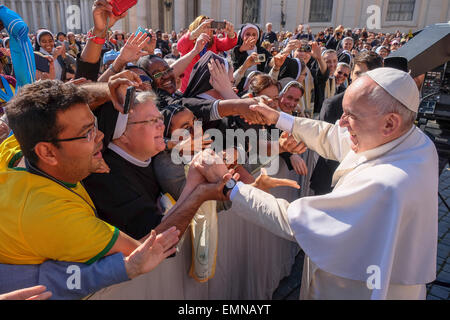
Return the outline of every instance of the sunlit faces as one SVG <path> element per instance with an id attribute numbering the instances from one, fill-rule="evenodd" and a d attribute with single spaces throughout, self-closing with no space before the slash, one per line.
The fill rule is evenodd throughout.
<path id="1" fill-rule="evenodd" d="M 179 129 L 184 130 L 188 130 L 191 134 L 191 136 L 193 136 L 193 132 L 195 117 L 193 113 L 188 109 L 186 109 L 173 115 L 170 125 L 169 131 L 170 135 L 171 136 L 174 131 Z"/>
<path id="2" fill-rule="evenodd" d="M 339 65 L 341 66 L 338 66 L 334 74 L 336 83 L 336 86 L 338 86 L 342 84 L 349 78 L 350 74 L 350 68 L 344 65 Z"/>
<path id="3" fill-rule="evenodd" d="M 381 48 L 379 51 L 379 55 L 384 58 L 385 58 L 389 55 L 389 51 L 385 48 Z"/>
<path id="4" fill-rule="evenodd" d="M 174 71 L 168 72 L 164 76 L 157 78 L 153 78 L 154 84 L 156 88 L 163 90 L 170 94 L 175 93 L 177 87 L 176 82 Z M 152 77 L 161 72 L 169 71 L 169 66 L 165 60 L 158 58 L 153 58 L 151 63 L 147 71 Z"/>
<path id="5" fill-rule="evenodd" d="M 380 114 L 376 106 L 369 104 L 365 96 L 372 90 L 376 83 L 366 76 L 353 82 L 344 95 L 343 104 L 343 114 L 340 120 L 339 125 L 348 129 L 350 136 L 352 150 L 356 153 L 358 153 L 373 149 L 385 143 L 386 141 L 382 131 L 385 124 L 385 116 Z"/>
<path id="6" fill-rule="evenodd" d="M 336 52 L 329 52 L 325 54 L 324 53 L 323 58 L 327 65 L 330 75 L 334 73 L 337 67 L 338 62 L 338 58 Z"/>
<path id="7" fill-rule="evenodd" d="M 49 53 L 52 53 L 55 46 L 55 42 L 53 37 L 49 34 L 45 34 L 40 37 L 40 43 L 39 43 L 42 48 Z"/>
<path id="8" fill-rule="evenodd" d="M 268 87 L 260 91 L 261 92 L 257 95 L 259 96 L 263 96 L 262 95 L 269 97 L 271 101 L 269 102 L 269 106 L 274 109 L 278 109 L 279 105 L 279 90 L 277 86 L 273 85 L 272 85 Z"/>
<path id="9" fill-rule="evenodd" d="M 308 63 L 311 58 L 311 53 L 309 52 L 305 52 L 300 49 L 302 48 L 297 48 L 294 52 L 294 53 L 293 57 L 301 60 L 306 64 Z"/>
<path id="10" fill-rule="evenodd" d="M 150 99 L 142 103 L 134 106 L 133 113 L 130 114 L 125 132 L 120 138 L 114 141 L 118 146 L 123 148 L 133 156 L 142 161 L 146 161 L 165 149 L 164 132 L 164 122 L 163 117 L 152 100 Z"/>
<path id="11" fill-rule="evenodd" d="M 355 64 L 352 71 L 351 75 L 352 81 L 354 81 L 360 77 L 360 76 L 368 71 L 368 68 L 366 64 Z"/>
<path id="12" fill-rule="evenodd" d="M 242 36 L 242 38 L 244 42 L 249 40 L 251 38 L 255 40 L 256 42 L 258 39 L 258 30 L 257 30 L 253 28 L 248 28 L 244 33 Z"/>
<path id="13" fill-rule="evenodd" d="M 344 39 L 343 42 L 342 46 L 344 50 L 351 51 L 352 47 L 353 49 L 353 44 L 354 44 L 353 40 L 349 39 Z"/>
<path id="14" fill-rule="evenodd" d="M 289 114 L 292 114 L 295 109 L 298 105 L 302 96 L 303 96 L 303 92 L 299 88 L 292 86 L 280 97 L 280 101 L 279 106 L 281 110 L 282 111 Z"/>
<path id="15" fill-rule="evenodd" d="M 58 142 L 53 149 L 57 167 L 58 175 L 64 182 L 75 183 L 85 178 L 91 173 L 96 171 L 103 163 L 101 154 L 103 135 L 102 131 L 97 131 L 95 138 L 90 141 L 87 139 L 82 139 Z M 95 118 L 87 104 L 77 104 L 65 111 L 57 113 L 57 125 L 61 130 L 56 139 L 66 139 L 83 136 L 87 135 L 89 131 L 94 129 L 95 123 Z"/>

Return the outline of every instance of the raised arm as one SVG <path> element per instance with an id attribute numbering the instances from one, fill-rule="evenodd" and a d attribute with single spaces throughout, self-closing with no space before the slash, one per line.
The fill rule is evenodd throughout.
<path id="1" fill-rule="evenodd" d="M 88 41 L 81 54 L 81 60 L 88 63 L 96 63 L 99 61 L 104 41 L 102 41 L 106 39 L 108 29 L 115 25 L 117 21 L 125 17 L 127 13 L 126 12 L 120 16 L 115 16 L 112 12 L 112 7 L 110 4 L 111 0 L 96 0 L 92 8 L 92 11 L 94 23 L 94 27 L 92 31 L 91 37 Z"/>
<path id="2" fill-rule="evenodd" d="M 186 54 L 185 54 L 179 59 L 170 66 L 174 69 L 174 73 L 176 77 L 180 76 L 185 70 L 196 56 L 202 51 L 206 44 L 210 41 L 210 37 L 205 33 L 203 33 L 197 38 L 194 46 L 192 50 L 191 50 Z"/>

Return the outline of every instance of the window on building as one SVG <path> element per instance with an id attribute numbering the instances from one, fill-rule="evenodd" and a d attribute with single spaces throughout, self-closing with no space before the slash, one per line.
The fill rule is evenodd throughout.
<path id="1" fill-rule="evenodd" d="M 259 16 L 260 0 L 243 0 L 242 18 L 242 22 L 245 23 L 259 23 Z"/>
<path id="2" fill-rule="evenodd" d="M 310 5 L 309 22 L 332 22 L 333 1 L 334 0 L 311 0 Z"/>
<path id="3" fill-rule="evenodd" d="M 415 5 L 416 0 L 390 0 L 388 4 L 387 17 L 386 21 L 412 21 L 414 13 Z"/>

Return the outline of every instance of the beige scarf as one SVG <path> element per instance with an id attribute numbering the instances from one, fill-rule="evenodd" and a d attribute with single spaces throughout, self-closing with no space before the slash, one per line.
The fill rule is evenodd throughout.
<path id="1" fill-rule="evenodd" d="M 328 79 L 327 80 L 325 90 L 325 94 L 324 99 L 328 99 L 334 96 L 336 92 L 336 85 L 335 80 L 334 78 L 330 78 Z M 330 80 L 332 80 L 331 82 L 331 86 L 330 84 Z"/>
<path id="2" fill-rule="evenodd" d="M 305 92 L 299 103 L 300 109 L 300 113 L 304 114 L 305 116 L 309 118 L 313 118 L 314 107 L 314 103 L 311 100 L 312 91 L 314 90 L 314 82 L 313 77 L 308 67 L 305 69 L 307 70 L 305 80 L 301 83 L 303 86 L 305 90 Z"/>

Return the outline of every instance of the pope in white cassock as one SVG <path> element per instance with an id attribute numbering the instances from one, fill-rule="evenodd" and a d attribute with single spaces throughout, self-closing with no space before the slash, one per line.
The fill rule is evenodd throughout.
<path id="1" fill-rule="evenodd" d="M 269 124 L 276 124 L 278 128 L 291 133 L 297 141 L 301 141 L 325 158 L 339 161 L 340 165 L 333 176 L 334 189 L 330 194 L 301 198 L 291 203 L 239 182 L 228 192 L 234 212 L 282 237 L 297 242 L 306 254 L 304 264 L 300 299 L 426 299 L 426 284 L 435 280 L 437 244 L 438 210 L 438 156 L 434 145 L 430 139 L 414 125 L 419 103 L 419 92 L 413 79 L 405 72 L 389 68 L 379 68 L 369 72 L 352 83 L 346 92 L 343 102 L 343 115 L 336 125 L 304 118 L 295 118 L 261 104 L 252 107 Z M 215 165 L 208 165 L 200 160 L 194 166 L 206 177 L 213 172 L 217 172 L 216 177 L 220 179 L 221 170 Z"/>

